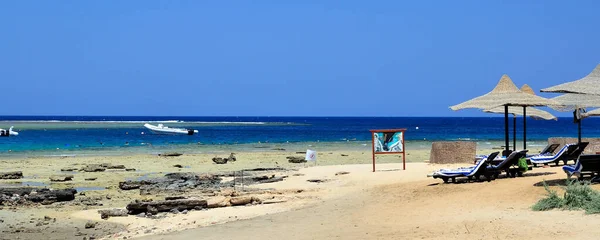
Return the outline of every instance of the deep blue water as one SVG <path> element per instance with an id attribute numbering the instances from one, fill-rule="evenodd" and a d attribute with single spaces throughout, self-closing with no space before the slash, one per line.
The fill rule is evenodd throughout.
<path id="1" fill-rule="evenodd" d="M 70 151 L 85 150 L 99 150 L 118 147 L 169 146 L 188 145 L 201 143 L 203 146 L 265 142 L 273 143 L 298 142 L 306 142 L 367 141 L 371 139 L 369 129 L 407 128 L 406 137 L 407 141 L 426 141 L 468 139 L 479 141 L 500 141 L 504 139 L 504 119 L 500 117 L 470 118 L 440 117 L 141 117 L 88 117 L 62 116 L 58 117 L 40 116 L 1 116 L 0 127 L 6 129 L 13 124 L 20 135 L 16 137 L 0 138 L 0 154 L 10 151 L 11 153 L 53 150 L 57 148 Z M 570 118 L 559 118 L 558 122 L 528 119 L 528 140 L 544 140 L 550 137 L 577 137 L 577 127 Z M 142 126 L 145 121 L 180 121 L 164 123 L 168 126 L 193 128 L 199 131 L 198 135 L 190 136 L 172 136 L 151 134 Z M 600 118 L 588 118 L 583 120 L 583 137 L 600 137 Z M 517 138 L 522 138 L 522 118 L 517 118 Z M 512 116 L 509 122 L 512 128 Z"/>

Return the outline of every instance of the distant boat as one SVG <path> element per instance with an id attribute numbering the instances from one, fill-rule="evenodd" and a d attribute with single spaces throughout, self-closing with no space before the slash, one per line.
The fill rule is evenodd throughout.
<path id="1" fill-rule="evenodd" d="M 9 130 L 0 129 L 0 137 L 17 136 L 18 136 L 19 133 L 15 131 L 13 131 L 13 127 L 12 125 L 9 129 Z"/>
<path id="2" fill-rule="evenodd" d="M 144 126 L 145 127 L 154 133 L 159 134 L 178 134 L 193 135 L 199 132 L 198 131 L 198 130 L 189 129 L 175 128 L 170 128 L 162 124 L 158 124 L 158 126 L 153 125 L 145 123 Z"/>

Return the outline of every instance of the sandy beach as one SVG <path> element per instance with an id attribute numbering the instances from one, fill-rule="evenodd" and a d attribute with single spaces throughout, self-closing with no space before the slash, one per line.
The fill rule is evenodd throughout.
<path id="1" fill-rule="evenodd" d="M 547 181 L 558 191 L 566 176 L 559 167 L 536 168 L 521 178 L 502 178 L 494 181 L 459 184 L 443 184 L 441 180 L 427 179 L 426 174 L 438 169 L 465 166 L 469 164 L 440 165 L 427 163 L 429 150 L 408 150 L 406 171 L 401 170 L 401 159 L 396 156 L 378 157 L 377 173 L 371 172 L 371 152 L 353 151 L 320 152 L 317 163 L 289 163 L 285 157 L 303 155 L 295 152 L 237 152 L 237 161 L 222 165 L 214 164 L 211 160 L 214 154 L 185 155 L 177 157 L 163 157 L 147 155 L 124 156 L 0 159 L 4 171 L 23 171 L 24 179 L 0 180 L 1 185 L 22 185 L 45 186 L 57 189 L 73 187 L 79 190 L 74 200 L 46 205 L 4 206 L 0 212 L 2 239 L 80 239 L 84 238 L 109 239 L 188 239 L 198 236 L 208 239 L 366 239 L 397 239 L 400 235 L 404 238 L 443 239 L 475 238 L 480 239 L 510 238 L 525 239 L 570 238 L 574 236 L 590 240 L 591 226 L 600 223 L 596 217 L 579 212 L 557 211 L 533 212 L 529 208 L 546 193 L 540 182 Z M 124 190 L 119 188 L 119 183 L 127 180 L 150 179 L 170 173 L 185 172 L 200 174 L 236 172 L 257 167 L 276 169 L 264 174 L 285 177 L 279 182 L 225 186 L 207 192 L 201 189 L 172 192 L 149 192 L 142 194 L 140 190 Z M 182 213 L 159 213 L 152 217 L 133 215 L 101 219 L 98 209 L 121 209 L 134 200 L 159 200 L 175 196 L 208 199 L 212 201 L 246 196 L 260 199 L 261 203 L 186 211 Z M 111 169 L 101 172 L 60 172 L 66 168 L 79 169 L 87 164 L 123 165 L 131 170 Z M 51 175 L 73 174 L 73 181 L 56 183 L 49 180 Z M 94 223 L 94 228 L 85 228 L 88 223 Z M 478 149 L 482 154 L 492 149 Z"/>

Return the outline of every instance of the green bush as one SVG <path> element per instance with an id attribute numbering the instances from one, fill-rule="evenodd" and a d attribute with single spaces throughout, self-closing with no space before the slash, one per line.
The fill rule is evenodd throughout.
<path id="1" fill-rule="evenodd" d="M 565 192 L 562 199 L 555 191 L 551 190 L 544 181 L 544 187 L 547 192 L 546 197 L 542 199 L 532 206 L 532 210 L 537 211 L 544 211 L 553 209 L 576 210 L 584 210 L 589 214 L 593 214 L 600 213 L 600 192 L 591 188 L 589 182 L 585 182 L 581 183 L 576 181 L 571 181 L 567 180 L 566 184 L 563 188 Z"/>
<path id="2" fill-rule="evenodd" d="M 545 181 L 543 182 L 544 188 L 547 192 L 546 197 L 540 200 L 534 205 L 532 206 L 532 210 L 537 211 L 545 211 L 557 208 L 562 208 L 564 204 L 564 200 L 560 198 L 557 193 L 549 188 Z"/>

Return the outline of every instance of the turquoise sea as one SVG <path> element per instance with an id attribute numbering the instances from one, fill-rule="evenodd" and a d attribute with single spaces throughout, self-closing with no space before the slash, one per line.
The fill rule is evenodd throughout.
<path id="1" fill-rule="evenodd" d="M 338 149 L 370 150 L 370 129 L 406 128 L 406 148 L 430 148 L 431 141 L 448 140 L 472 140 L 484 145 L 501 146 L 504 136 L 504 120 L 500 117 L 480 117 L 466 118 L 444 117 L 161 117 L 141 116 L 129 117 L 107 116 L 1 116 L 0 121 L 0 128 L 7 129 L 13 125 L 20 136 L 0 138 L 0 157 L 8 156 L 99 155 L 117 155 L 143 153 L 158 153 L 168 151 L 179 151 L 189 153 L 200 153 L 240 151 L 261 151 L 279 149 L 302 151 L 308 148 L 333 150 Z M 528 142 L 530 146 L 545 145 L 547 137 L 577 137 L 577 127 L 570 118 L 560 118 L 556 121 L 528 120 Z M 161 123 L 170 127 L 194 128 L 200 132 L 196 135 L 161 135 L 153 134 L 143 127 L 144 123 L 156 124 Z M 600 119 L 588 118 L 583 121 L 583 137 L 600 137 Z M 518 119 L 517 138 L 522 139 L 522 119 Z"/>

